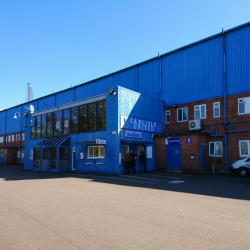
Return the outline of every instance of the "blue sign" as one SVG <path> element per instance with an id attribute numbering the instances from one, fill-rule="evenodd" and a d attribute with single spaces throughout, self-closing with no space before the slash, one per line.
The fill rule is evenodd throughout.
<path id="1" fill-rule="evenodd" d="M 192 144 L 192 138 L 186 138 L 186 143 L 188 144 Z"/>
<path id="2" fill-rule="evenodd" d="M 121 119 L 120 124 L 121 128 L 126 129 L 148 132 L 153 133 L 164 133 L 164 130 L 163 123 L 159 122 L 151 121 L 143 119 L 136 118 L 124 115 L 121 115 Z"/>
<path id="3" fill-rule="evenodd" d="M 123 137 L 132 138 L 143 139 L 143 132 L 139 131 L 138 131 L 123 129 Z"/>
<path id="4" fill-rule="evenodd" d="M 177 138 L 166 138 L 165 141 L 165 145 L 179 145 L 180 143 L 180 137 L 175 137 Z"/>

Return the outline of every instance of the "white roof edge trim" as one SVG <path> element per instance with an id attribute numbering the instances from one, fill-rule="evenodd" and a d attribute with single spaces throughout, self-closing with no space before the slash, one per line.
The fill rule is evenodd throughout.
<path id="1" fill-rule="evenodd" d="M 31 113 L 31 117 L 34 117 L 45 114 L 62 110 L 78 106 L 94 102 L 99 101 L 106 99 L 106 94 L 102 94 L 94 97 L 88 98 L 73 102 L 65 104 L 51 108 L 40 111 L 34 112 L 32 115 Z"/>

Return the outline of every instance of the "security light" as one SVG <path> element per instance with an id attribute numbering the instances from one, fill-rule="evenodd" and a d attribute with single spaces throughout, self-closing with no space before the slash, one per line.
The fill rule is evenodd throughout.
<path id="1" fill-rule="evenodd" d="M 14 119 L 17 119 L 17 117 L 18 116 L 14 115 Z"/>
<path id="2" fill-rule="evenodd" d="M 172 104 L 172 107 L 176 108 L 177 106 L 177 104 Z"/>
<path id="3" fill-rule="evenodd" d="M 113 89 L 108 89 L 108 91 L 107 89 L 108 93 L 114 96 L 116 95 L 116 91 L 115 93 Z"/>

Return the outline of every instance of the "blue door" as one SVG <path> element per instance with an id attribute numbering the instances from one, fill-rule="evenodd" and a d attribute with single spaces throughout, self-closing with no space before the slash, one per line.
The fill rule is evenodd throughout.
<path id="1" fill-rule="evenodd" d="M 203 150 L 202 146 L 199 146 L 200 160 L 200 171 L 202 174 L 203 170 Z"/>
<path id="2" fill-rule="evenodd" d="M 0 164 L 3 164 L 4 162 L 4 152 L 1 152 L 0 155 Z"/>
<path id="3" fill-rule="evenodd" d="M 167 170 L 176 171 L 181 171 L 181 146 L 179 145 L 170 145 L 166 146 L 166 154 Z"/>

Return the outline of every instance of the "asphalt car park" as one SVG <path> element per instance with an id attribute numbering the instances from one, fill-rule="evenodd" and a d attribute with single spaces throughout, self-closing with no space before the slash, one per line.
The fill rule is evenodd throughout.
<path id="1" fill-rule="evenodd" d="M 159 249 L 249 249 L 250 241 L 248 233 L 250 229 L 249 209 L 250 201 L 250 178 L 242 178 L 232 175 L 192 175 L 151 172 L 146 174 L 116 175 L 105 175 L 81 173 L 44 173 L 25 171 L 18 166 L 0 166 L 0 249 Z"/>

